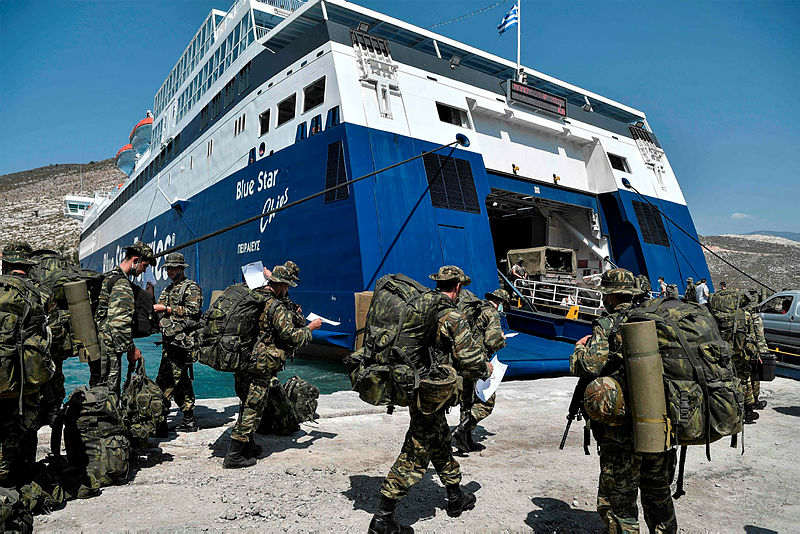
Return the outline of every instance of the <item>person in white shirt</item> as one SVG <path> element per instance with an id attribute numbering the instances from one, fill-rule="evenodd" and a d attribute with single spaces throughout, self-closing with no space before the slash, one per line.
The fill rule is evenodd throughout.
<path id="1" fill-rule="evenodd" d="M 706 284 L 706 280 L 704 277 L 696 287 L 696 292 L 697 302 L 701 304 L 707 304 L 709 295 L 709 290 Z"/>

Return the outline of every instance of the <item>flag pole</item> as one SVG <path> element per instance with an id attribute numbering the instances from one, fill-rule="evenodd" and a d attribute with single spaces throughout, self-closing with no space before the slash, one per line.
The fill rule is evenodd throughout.
<path id="1" fill-rule="evenodd" d="M 517 56 L 516 75 L 517 81 L 522 82 L 522 76 L 520 72 L 520 63 L 521 65 L 520 56 L 521 28 L 521 0 L 517 0 Z"/>

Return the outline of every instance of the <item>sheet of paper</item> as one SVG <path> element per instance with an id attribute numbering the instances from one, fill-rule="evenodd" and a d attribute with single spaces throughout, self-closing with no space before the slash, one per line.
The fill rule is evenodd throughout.
<path id="1" fill-rule="evenodd" d="M 250 289 L 255 289 L 264 286 L 266 282 L 263 271 L 263 265 L 261 261 L 250 263 L 241 267 L 244 278 L 246 283 Z"/>
<path id="2" fill-rule="evenodd" d="M 499 386 L 507 369 L 508 365 L 501 363 L 495 354 L 491 361 L 494 370 L 488 380 L 477 380 L 476 383 L 475 390 L 476 394 L 481 401 L 485 402 L 495 393 Z"/>
<path id="3" fill-rule="evenodd" d="M 322 317 L 312 312 L 310 312 L 307 317 L 307 320 L 312 321 L 316 319 L 320 319 L 323 323 L 328 324 L 334 326 L 338 326 L 342 323 L 335 321 L 333 321 L 329 319 Z"/>
<path id="4" fill-rule="evenodd" d="M 508 332 L 503 334 L 506 339 L 515 337 L 516 336 L 520 333 L 518 332 Z"/>

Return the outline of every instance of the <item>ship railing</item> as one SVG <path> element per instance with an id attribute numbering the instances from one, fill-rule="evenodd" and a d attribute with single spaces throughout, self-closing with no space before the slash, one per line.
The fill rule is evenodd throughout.
<path id="1" fill-rule="evenodd" d="M 262 38 L 267 35 L 267 34 L 270 30 L 270 28 L 265 27 L 257 25 L 255 26 L 256 34 L 256 40 L 260 40 Z"/>
<path id="2" fill-rule="evenodd" d="M 260 3 L 261 3 L 280 9 L 287 11 L 292 12 L 300 8 L 305 2 L 302 0 L 255 0 Z"/>
<path id="3" fill-rule="evenodd" d="M 518 279 L 513 283 L 519 293 L 538 308 L 549 308 L 553 310 L 568 311 L 574 306 L 578 306 L 579 313 L 598 316 L 603 312 L 602 293 L 594 289 L 572 285 L 541 281 Z"/>

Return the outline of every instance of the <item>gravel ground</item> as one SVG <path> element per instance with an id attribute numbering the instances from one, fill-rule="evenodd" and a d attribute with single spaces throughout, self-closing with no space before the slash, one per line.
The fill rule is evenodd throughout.
<path id="1" fill-rule="evenodd" d="M 196 414 L 203 429 L 196 433 L 174 435 L 143 455 L 128 485 L 105 488 L 100 496 L 87 500 L 69 502 L 65 508 L 35 519 L 37 531 L 156 532 L 225 530 L 315 532 L 365 531 L 377 504 L 380 483 L 400 449 L 409 415 L 400 409 L 390 416 L 361 402 L 352 392 L 341 392 L 321 397 L 318 421 L 307 423 L 293 437 L 257 437 L 265 452 L 254 468 L 224 471 L 221 466 L 238 406 L 232 399 L 201 400 Z M 557 450 L 575 378 L 560 378 L 504 383 L 498 394 L 497 409 L 476 432 L 486 450 L 461 459 L 465 487 L 478 495 L 477 507 L 454 520 L 445 514 L 444 489 L 432 468 L 398 508 L 398 519 L 422 532 L 501 532 L 518 531 L 555 532 L 601 532 L 603 527 L 593 508 L 599 467 L 595 451 L 587 458 L 581 449 L 581 425 L 574 425 L 565 451 Z M 800 411 L 797 382 L 780 378 L 762 386 L 762 398 L 770 402 L 756 425 L 746 426 L 746 453 L 729 448 L 727 439 L 712 445 L 713 462 L 705 461 L 703 447 L 689 448 L 685 496 L 675 503 L 682 532 L 789 532 L 798 530 L 800 465 L 795 459 Z M 48 430 L 40 431 L 40 443 L 49 443 Z M 453 410 L 448 419 L 455 425 L 457 413 Z"/>

